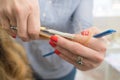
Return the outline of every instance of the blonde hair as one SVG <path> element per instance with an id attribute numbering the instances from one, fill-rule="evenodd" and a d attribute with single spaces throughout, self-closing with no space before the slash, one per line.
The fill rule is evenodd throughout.
<path id="1" fill-rule="evenodd" d="M 27 59 L 25 50 L 24 50 L 22 46 L 13 40 L 0 26 L 0 79 L 3 80 L 33 80 L 32 75 L 32 73 Z"/>

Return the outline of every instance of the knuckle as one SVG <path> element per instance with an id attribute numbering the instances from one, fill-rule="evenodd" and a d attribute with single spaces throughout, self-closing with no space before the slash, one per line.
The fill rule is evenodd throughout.
<path id="1" fill-rule="evenodd" d="M 19 33 L 18 32 L 18 36 L 24 41 L 28 41 L 28 39 L 27 35 Z"/>
<path id="2" fill-rule="evenodd" d="M 13 6 L 13 11 L 19 15 L 23 13 L 24 13 L 25 9 L 25 8 L 16 4 L 14 8 Z"/>
<path id="3" fill-rule="evenodd" d="M 31 3 L 28 7 L 28 10 L 31 11 L 33 10 L 33 5 Z"/>
<path id="4" fill-rule="evenodd" d="M 27 17 L 25 16 L 29 16 L 27 15 L 33 11 L 33 9 L 32 5 L 28 5 L 30 6 L 23 7 L 17 6 L 13 8 L 15 9 L 13 9 L 15 13 L 19 16 L 23 15 L 23 16 Z M 27 12 L 26 13 L 26 11 L 27 11 Z"/>
<path id="5" fill-rule="evenodd" d="M 13 11 L 19 15 L 26 13 L 24 14 L 26 14 L 32 11 L 33 11 L 33 4 L 30 4 L 26 6 L 20 6 L 19 4 L 15 4 L 15 7 L 13 7 Z M 28 11 L 27 12 L 27 13 L 24 12 Z"/>
<path id="6" fill-rule="evenodd" d="M 102 49 L 101 47 L 101 52 L 105 53 L 107 50 L 106 46 L 105 48 L 104 46 Z"/>
<path id="7" fill-rule="evenodd" d="M 101 63 L 104 59 L 104 56 L 103 55 L 100 55 L 96 56 L 96 59 L 97 63 Z"/>
<path id="8" fill-rule="evenodd" d="M 17 15 L 21 14 L 22 10 L 22 8 L 17 6 L 13 8 L 13 11 L 15 11 L 15 13 L 19 14 Z"/>
<path id="9" fill-rule="evenodd" d="M 32 29 L 34 30 L 28 30 L 28 34 L 32 36 L 34 36 L 38 35 L 38 30 Z"/>

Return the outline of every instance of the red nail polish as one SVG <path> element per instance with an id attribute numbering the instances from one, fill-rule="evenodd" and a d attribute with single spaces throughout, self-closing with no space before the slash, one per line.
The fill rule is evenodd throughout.
<path id="1" fill-rule="evenodd" d="M 14 38 L 16 38 L 16 35 L 13 35 L 15 36 L 11 36 Z"/>
<path id="2" fill-rule="evenodd" d="M 88 36 L 89 35 L 89 31 L 82 31 L 81 34 L 85 36 Z"/>
<path id="3" fill-rule="evenodd" d="M 52 47 L 56 47 L 56 44 L 54 42 L 50 41 L 49 43 Z"/>
<path id="4" fill-rule="evenodd" d="M 50 40 L 55 42 L 59 41 L 58 40 L 57 36 L 53 35 L 54 36 L 51 36 Z"/>
<path id="5" fill-rule="evenodd" d="M 58 55 L 60 55 L 61 54 L 59 50 L 58 52 L 57 48 L 54 52 Z"/>

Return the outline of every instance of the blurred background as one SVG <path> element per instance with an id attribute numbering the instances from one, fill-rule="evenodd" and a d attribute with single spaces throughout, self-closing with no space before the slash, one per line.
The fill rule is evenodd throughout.
<path id="1" fill-rule="evenodd" d="M 79 71 L 79 70 L 77 71 L 76 80 L 120 80 L 120 0 L 94 0 L 94 8 L 93 12 L 94 16 L 94 26 L 98 27 L 102 30 L 104 31 L 104 30 L 112 28 L 113 29 L 117 30 L 117 33 L 113 34 L 109 36 L 107 36 L 108 40 L 109 40 L 107 52 L 105 57 L 105 61 L 103 62 L 101 66 L 96 69 L 90 71 L 84 72 Z"/>

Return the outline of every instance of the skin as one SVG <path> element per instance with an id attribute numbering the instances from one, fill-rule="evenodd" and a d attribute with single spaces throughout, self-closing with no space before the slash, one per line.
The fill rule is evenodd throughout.
<path id="1" fill-rule="evenodd" d="M 37 39 L 39 39 L 40 25 L 40 16 L 38 0 L 0 0 L 0 24 L 9 34 L 13 36 L 17 34 L 23 41 L 27 41 Z M 89 41 L 86 42 L 87 37 L 83 37 L 83 36 L 79 34 L 75 34 L 76 36 L 76 38 L 83 38 L 79 40 L 81 41 L 79 42 L 71 41 L 66 39 L 59 36 L 57 36 L 58 38 L 58 42 L 54 44 L 58 45 L 55 47 L 54 48 L 60 51 L 61 54 L 59 56 L 69 62 L 76 66 L 78 69 L 83 70 L 88 70 L 96 67 L 104 60 L 104 56 L 106 51 L 106 47 L 105 40 L 104 38 L 94 39 L 96 38 L 89 37 L 91 35 L 88 35 L 88 38 L 90 38 Z M 76 63 L 76 58 L 79 56 L 83 57 L 83 65 L 80 65 Z M 94 28 L 91 28 L 87 31 L 92 30 L 92 34 L 97 34 L 95 33 L 100 32 L 98 30 Z M 15 26 L 17 27 L 17 31 L 12 30 L 11 31 L 10 26 Z M 84 44 L 85 43 L 87 44 Z"/>
<path id="2" fill-rule="evenodd" d="M 34 40 L 35 39 L 39 39 L 40 25 L 40 16 L 39 7 L 38 0 L 0 0 L 0 23 L 2 26 L 10 35 L 15 36 L 16 34 L 24 41 Z M 17 32 L 13 30 L 10 29 L 10 26 L 16 26 L 17 28 Z"/>
<path id="3" fill-rule="evenodd" d="M 106 50 L 106 39 L 104 38 L 95 38 L 91 37 L 91 34 L 87 35 L 88 36 L 81 35 L 81 33 L 77 34 L 74 35 L 78 37 L 75 38 L 77 38 L 81 41 L 78 42 L 72 41 L 59 36 L 57 36 L 57 42 L 55 42 L 51 40 L 49 41 L 51 41 L 57 46 L 53 47 L 60 52 L 59 56 L 65 60 L 72 64 L 79 69 L 84 71 L 89 70 L 95 68 L 101 64 L 101 63 L 104 59 L 105 54 Z M 92 28 L 94 27 L 88 29 L 85 31 L 89 31 L 93 35 L 99 32 L 100 31 L 96 28 Z M 82 62 L 84 63 L 81 65 L 76 62 L 76 60 L 78 56 L 81 56 L 83 58 Z M 89 37 L 90 37 L 89 41 L 86 43 L 84 43 Z M 88 38 L 86 38 L 87 36 Z"/>

